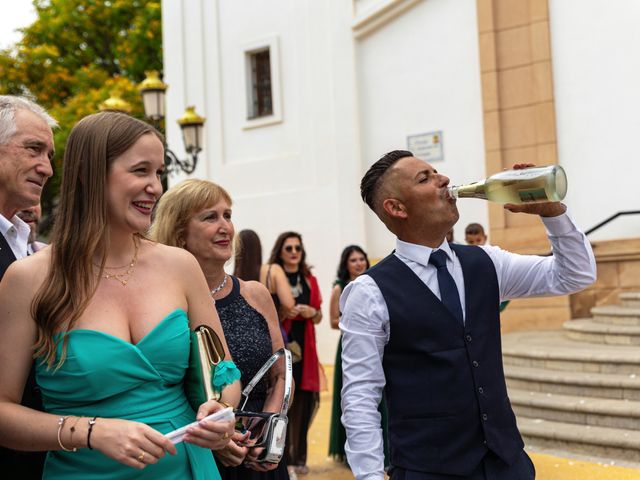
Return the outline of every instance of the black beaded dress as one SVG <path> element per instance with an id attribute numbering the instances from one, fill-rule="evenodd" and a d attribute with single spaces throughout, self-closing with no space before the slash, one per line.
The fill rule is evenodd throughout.
<path id="1" fill-rule="evenodd" d="M 240 286 L 239 281 L 235 276 L 230 276 L 233 284 L 231 293 L 223 298 L 216 300 L 215 304 L 221 323 L 227 344 L 232 357 L 241 374 L 241 380 L 243 387 L 249 382 L 272 354 L 273 349 L 267 320 L 240 295 Z M 242 465 L 237 467 L 225 467 L 216 459 L 222 480 L 289 480 L 287 469 L 284 457 L 277 469 L 267 472 L 257 472 Z M 261 412 L 267 395 L 268 381 L 268 373 L 254 388 L 244 409 L 250 411 Z"/>

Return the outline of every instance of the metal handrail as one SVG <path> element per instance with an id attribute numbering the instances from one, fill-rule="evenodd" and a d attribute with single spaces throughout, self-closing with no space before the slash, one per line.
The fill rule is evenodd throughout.
<path id="1" fill-rule="evenodd" d="M 640 214 L 640 210 L 634 210 L 632 211 L 621 211 L 614 214 L 609 217 L 593 227 L 589 229 L 584 232 L 587 236 L 602 227 L 615 219 L 620 216 L 627 215 L 636 214 Z"/>

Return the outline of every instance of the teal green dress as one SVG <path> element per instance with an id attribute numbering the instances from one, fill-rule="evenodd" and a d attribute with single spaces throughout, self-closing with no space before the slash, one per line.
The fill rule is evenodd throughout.
<path id="1" fill-rule="evenodd" d="M 37 367 L 36 378 L 42 393 L 45 410 L 56 415 L 66 415 L 125 419 L 144 423 L 164 434 L 195 421 L 195 413 L 187 401 L 183 388 L 183 380 L 188 363 L 190 344 L 190 332 L 187 314 L 180 308 L 168 315 L 151 331 L 135 345 L 108 334 L 92 330 L 73 330 L 68 333 L 67 357 L 60 369 L 48 369 L 41 362 Z M 221 480 L 210 450 L 183 442 L 176 445 L 178 454 L 174 456 L 168 454 L 157 463 L 138 470 L 119 463 L 98 451 L 84 448 L 74 452 L 52 451 L 47 454 L 43 478 L 60 480 L 167 479 Z M 231 361 L 216 369 L 215 385 L 219 387 L 239 379 L 240 373 Z M 61 354 L 63 341 L 59 341 L 57 356 Z M 94 428 L 100 428 L 99 418 Z"/>

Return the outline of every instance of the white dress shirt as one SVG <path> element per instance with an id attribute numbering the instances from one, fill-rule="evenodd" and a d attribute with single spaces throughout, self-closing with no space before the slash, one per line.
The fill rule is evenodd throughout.
<path id="1" fill-rule="evenodd" d="M 9 221 L 0 213 L 0 232 L 8 243 L 16 259 L 20 259 L 27 256 L 27 248 L 30 231 L 30 226 L 16 215 L 13 216 Z"/>
<path id="2" fill-rule="evenodd" d="M 370 479 L 380 480 L 384 478 L 381 420 L 378 408 L 385 383 L 382 361 L 383 353 L 391 332 L 387 306 L 375 281 L 369 275 L 362 275 L 347 285 L 340 299 L 341 315 L 343 384 L 342 393 L 342 421 L 348 434 L 345 449 L 349 464 L 357 480 Z M 596 263 L 590 244 L 567 213 L 554 217 L 542 217 L 553 251 L 553 256 L 520 255 L 508 252 L 495 246 L 482 246 L 495 265 L 499 287 L 500 301 L 517 298 L 568 294 L 582 289 L 594 282 L 596 277 Z M 436 268 L 428 263 L 433 248 L 404 242 L 397 238 L 395 255 L 413 271 L 439 299 L 440 297 Z M 447 267 L 457 285 L 464 316 L 465 304 L 465 292 L 461 262 L 445 240 L 439 248 L 448 254 Z"/>

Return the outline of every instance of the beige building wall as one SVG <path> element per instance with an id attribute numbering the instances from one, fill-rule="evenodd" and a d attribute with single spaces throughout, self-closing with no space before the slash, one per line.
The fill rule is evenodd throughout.
<path id="1" fill-rule="evenodd" d="M 557 164 L 557 151 L 548 9 L 547 0 L 477 0 L 478 22 L 483 101 L 486 170 L 489 175 L 518 163 Z M 523 253 L 545 253 L 549 251 L 549 244 L 543 227 L 537 217 L 511 214 L 497 204 L 490 204 L 489 208 L 490 236 L 492 243 L 508 250 Z M 503 314 L 503 327 L 505 331 L 557 327 L 570 316 L 569 299 L 560 298 L 521 300 L 512 302 Z"/>
<path id="2" fill-rule="evenodd" d="M 593 246 L 598 266 L 598 277 L 596 283 L 582 292 L 572 295 L 570 301 L 572 318 L 590 317 L 589 309 L 593 306 L 618 303 L 618 295 L 623 292 L 640 292 L 640 239 L 626 239 L 622 240 L 594 242 Z"/>
<path id="3" fill-rule="evenodd" d="M 509 167 L 516 163 L 528 162 L 541 165 L 558 163 L 548 0 L 477 0 L 478 22 L 483 101 L 486 171 L 488 175 Z M 591 288 L 570 297 L 555 297 L 512 301 L 503 314 L 503 331 L 547 329 L 560 328 L 563 322 L 571 318 L 588 317 L 590 308 L 596 305 L 616 303 L 621 291 L 640 291 L 640 239 L 594 242 L 594 249 L 598 266 L 598 280 Z M 490 236 L 492 243 L 508 250 L 523 253 L 543 254 L 549 252 L 549 244 L 543 227 L 536 217 L 510 214 L 497 204 L 489 204 Z"/>

